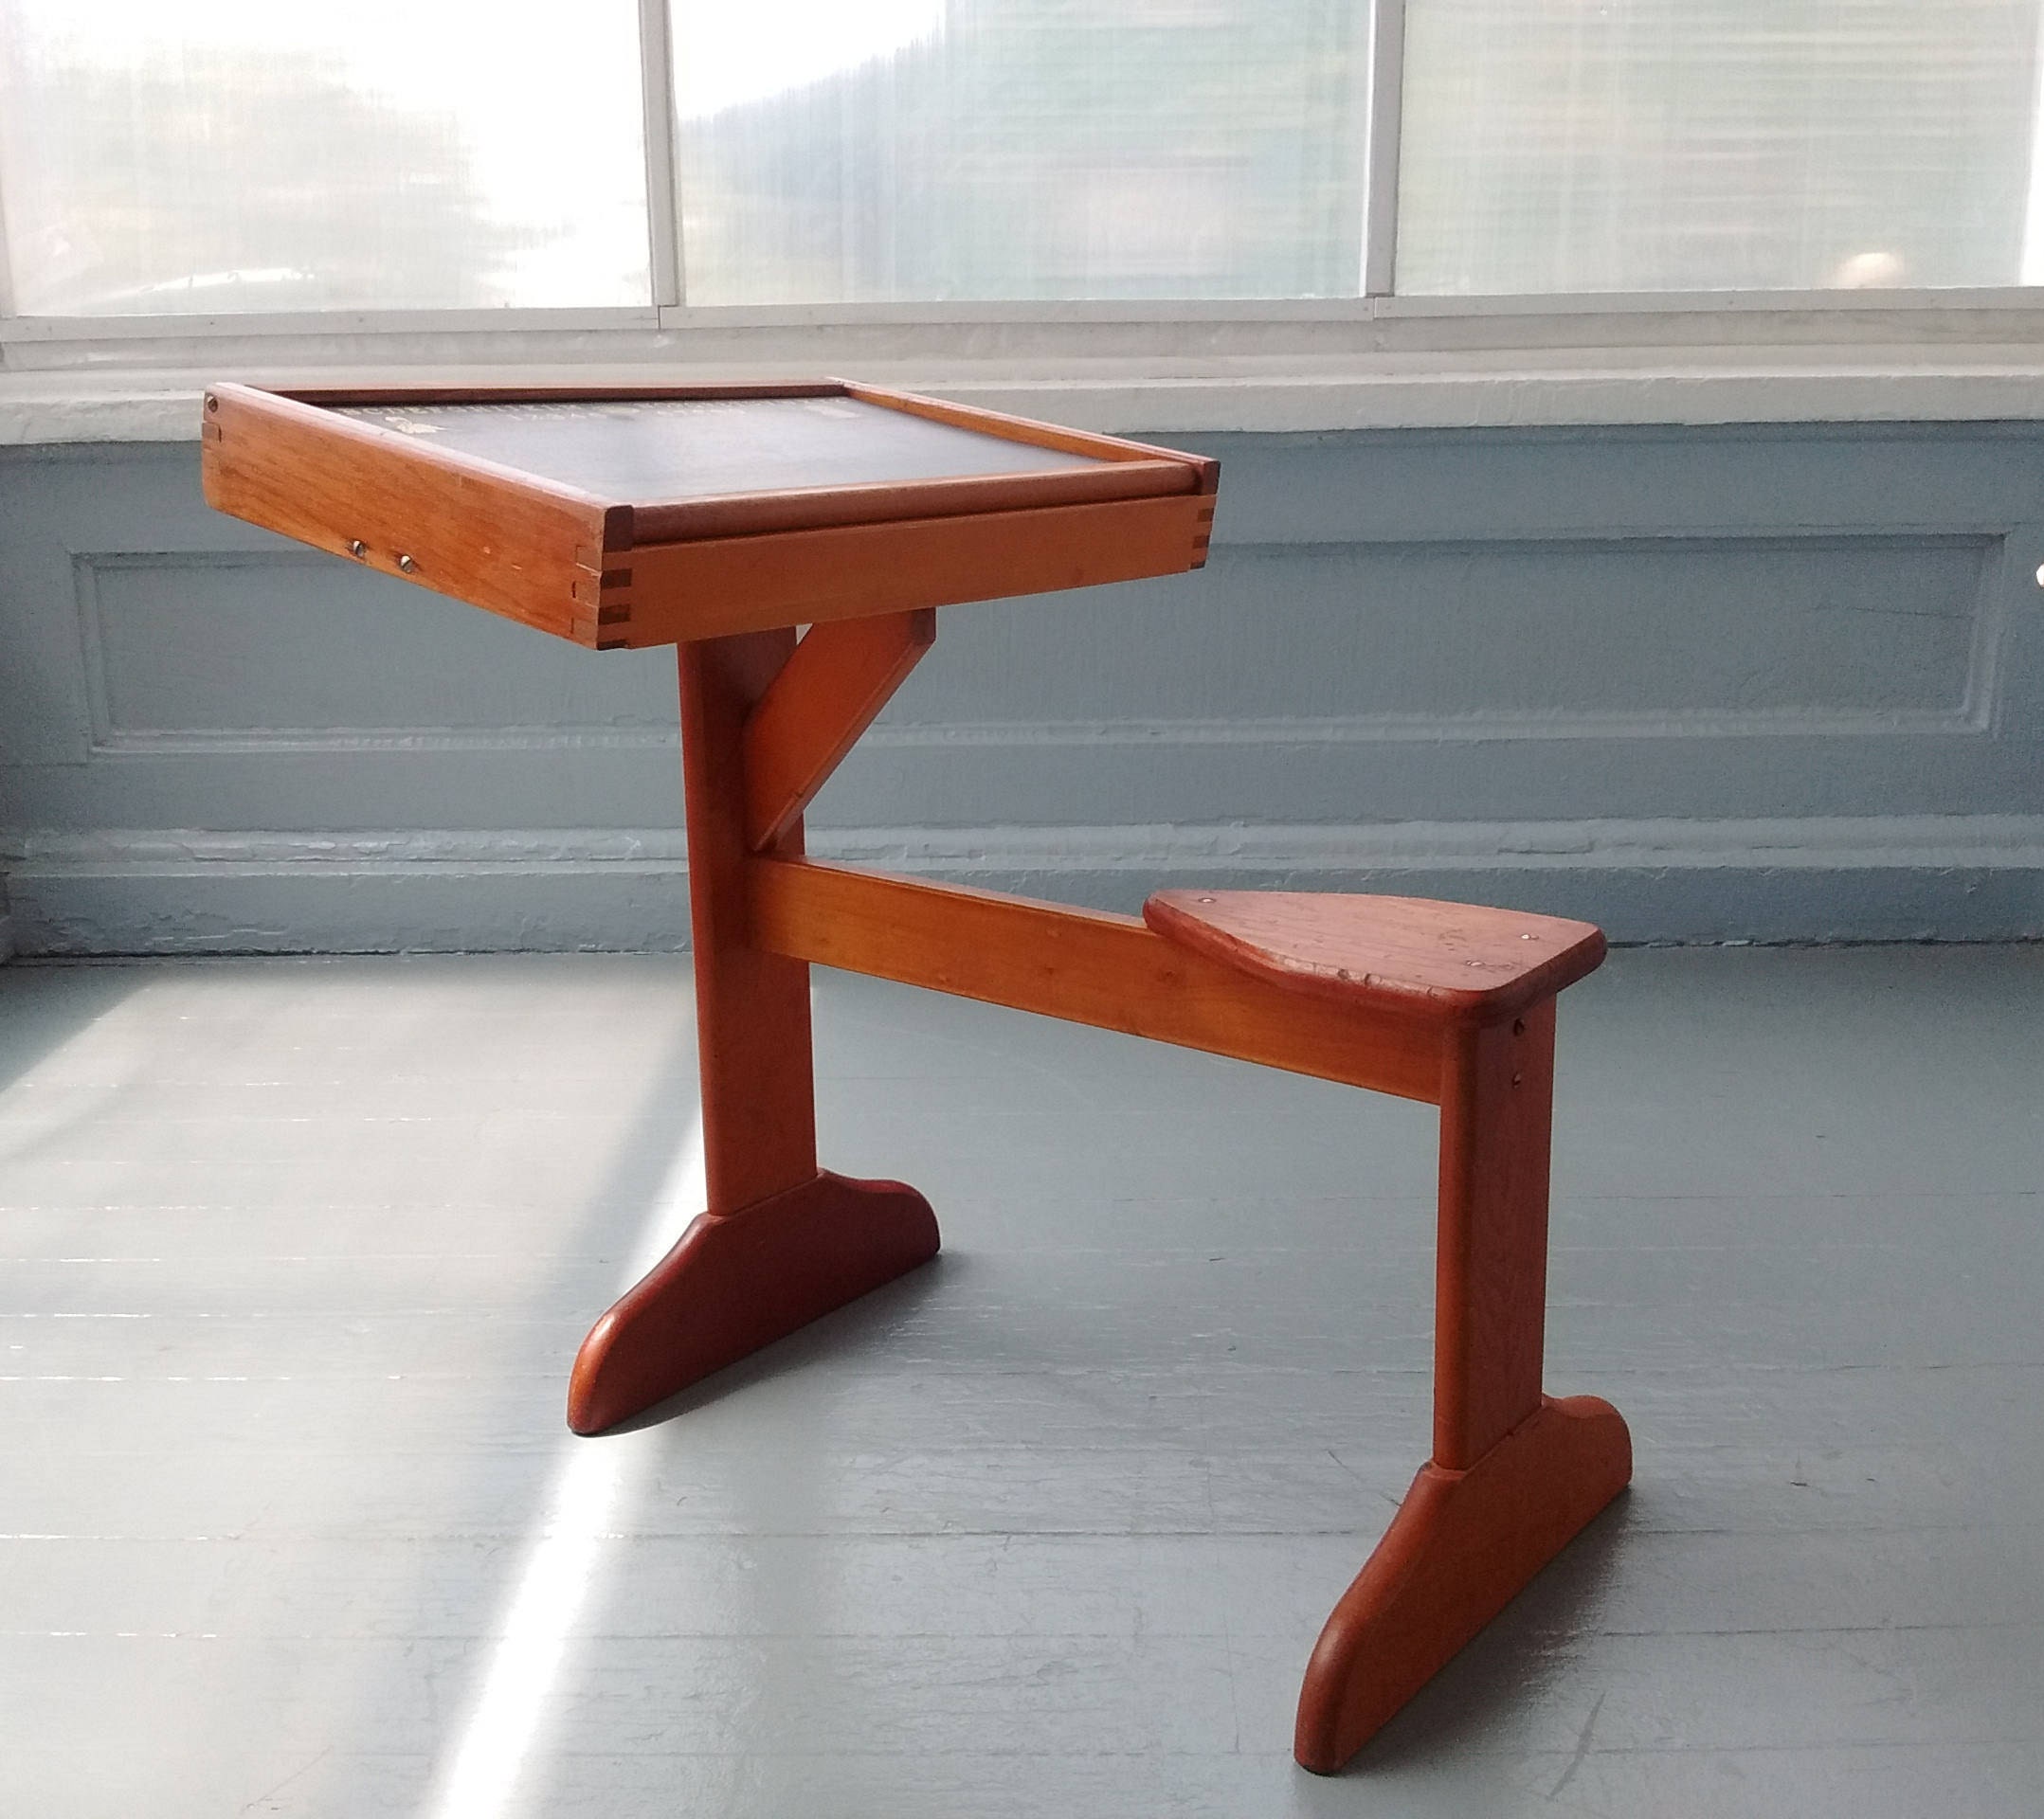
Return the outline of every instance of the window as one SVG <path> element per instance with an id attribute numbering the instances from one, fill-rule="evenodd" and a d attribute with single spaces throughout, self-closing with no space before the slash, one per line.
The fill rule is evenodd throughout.
<path id="1" fill-rule="evenodd" d="M 346 7 L 241 0 L 0 0 L 0 190 L 15 313 L 49 315 L 171 315 L 240 311 L 614 306 L 651 301 L 636 18 L 629 5 L 495 0 L 486 8 L 437 0 L 350 0 Z"/>
<path id="2" fill-rule="evenodd" d="M 1366 298 L 2015 286 L 2044 281 L 2044 144 L 2037 99 L 2039 0 L 0 0 L 0 301 L 19 344 L 36 317 L 115 323 L 366 313 L 509 313 L 527 325 L 681 327 L 722 311 L 1106 303 L 1351 302 Z"/>
<path id="3" fill-rule="evenodd" d="M 1397 273 L 1401 291 L 1465 294 L 2012 285 L 2043 277 L 2025 257 L 2025 229 L 2035 169 L 2036 0 L 1407 0 Z"/>
<path id="4" fill-rule="evenodd" d="M 675 8 L 683 261 L 691 302 L 753 303 L 983 299 L 1355 297 L 1361 285 L 1368 9 L 1342 0 L 942 0 L 833 9 L 806 0 L 762 0 L 742 9 L 687 0 Z M 783 64 L 776 47 L 808 41 L 811 59 Z"/>

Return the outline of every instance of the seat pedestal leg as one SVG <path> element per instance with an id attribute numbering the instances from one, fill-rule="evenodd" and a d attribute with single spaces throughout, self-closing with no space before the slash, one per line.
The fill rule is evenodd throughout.
<path id="1" fill-rule="evenodd" d="M 1334 1774 L 1630 1481 L 1632 1445 L 1623 1420 L 1608 1403 L 1589 1396 L 1554 1400 L 1541 1396 L 1554 1005 L 1551 999 L 1508 1022 L 1458 1033 L 1450 1039 L 1442 1085 L 1439 1241 L 1437 1282 L 1435 1450 L 1376 1550 L 1330 1614 L 1309 1663 L 1298 1707 L 1294 1755 L 1309 1771 Z"/>
<path id="2" fill-rule="evenodd" d="M 1632 1453 L 1626 1426 L 1611 1405 L 1594 1396 L 1551 1399 L 1473 1466 L 1457 1472 L 1430 1463 L 1420 1468 L 1388 1530 L 1327 1622 L 1310 1660 L 1299 1704 L 1294 1751 L 1300 1765 L 1320 1774 L 1334 1774 L 1536 1575 L 1629 1482 Z"/>

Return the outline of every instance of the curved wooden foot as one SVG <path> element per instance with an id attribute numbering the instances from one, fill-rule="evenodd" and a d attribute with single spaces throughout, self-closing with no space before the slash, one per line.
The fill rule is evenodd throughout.
<path id="1" fill-rule="evenodd" d="M 572 1431 L 588 1435 L 615 1424 L 927 1261 L 939 1248 L 938 1227 L 929 1204 L 917 1192 L 897 1182 L 855 1180 L 821 1171 L 811 1181 L 727 1216 L 700 1214 L 659 1265 L 601 1317 L 579 1348 L 570 1379 L 567 1418 Z"/>
<path id="2" fill-rule="evenodd" d="M 1544 1397 L 1538 1410 L 1463 1471 L 1423 1466 L 1384 1539 L 1331 1613 L 1309 1662 L 1299 1705 L 1293 1752 L 1301 1767 L 1332 1774 L 1549 1561 L 1630 1481 L 1630 1434 L 1616 1410 L 1596 1396 L 1557 1399 Z"/>

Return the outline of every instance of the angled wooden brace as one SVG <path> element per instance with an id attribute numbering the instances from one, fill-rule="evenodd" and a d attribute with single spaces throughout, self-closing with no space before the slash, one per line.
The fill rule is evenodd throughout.
<path id="1" fill-rule="evenodd" d="M 744 734 L 746 844 L 752 853 L 769 850 L 793 827 L 827 779 L 934 641 L 935 611 L 927 608 L 813 626 L 800 641 L 747 720 Z"/>

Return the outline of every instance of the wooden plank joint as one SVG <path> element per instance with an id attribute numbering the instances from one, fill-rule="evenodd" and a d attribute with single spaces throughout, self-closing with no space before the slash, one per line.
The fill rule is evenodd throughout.
<path id="1" fill-rule="evenodd" d="M 750 940 L 764 951 L 1350 1084 L 1426 1103 L 1438 1103 L 1445 1057 L 1442 1030 L 1431 1020 L 1301 997 L 1164 938 L 1134 918 L 785 856 L 767 856 L 748 863 Z"/>

